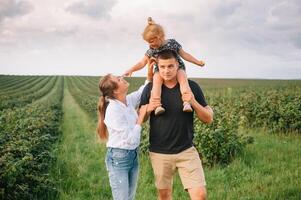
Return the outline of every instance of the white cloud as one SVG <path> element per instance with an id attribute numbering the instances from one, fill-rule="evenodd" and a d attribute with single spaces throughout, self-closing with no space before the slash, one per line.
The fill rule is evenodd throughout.
<path id="1" fill-rule="evenodd" d="M 205 68 L 201 69 L 193 65 L 187 64 L 187 71 L 189 76 L 212 77 L 246 77 L 269 78 L 273 77 L 282 78 L 301 78 L 301 6 L 297 0 L 270 0 L 262 1 L 258 0 L 250 1 L 230 0 L 222 1 L 218 0 L 204 1 L 194 0 L 184 4 L 182 0 L 153 1 L 141 0 L 124 1 L 94 0 L 90 1 L 76 0 L 13 1 L 1 0 L 0 5 L 0 73 L 21 74 L 45 73 L 58 74 L 84 74 L 97 75 L 110 72 L 121 73 L 140 59 L 148 47 L 143 40 L 141 34 L 146 24 L 147 17 L 151 16 L 164 27 L 168 38 L 176 38 L 182 45 L 184 49 L 196 57 L 204 59 L 207 64 Z M 145 70 L 136 73 L 136 75 L 145 75 Z"/>
<path id="2" fill-rule="evenodd" d="M 6 18 L 12 18 L 10 17 L 21 16 L 30 13 L 33 9 L 33 5 L 27 1 L 8 0 L 1 0 L 0 3 L 0 22 Z"/>
<path id="3" fill-rule="evenodd" d="M 67 6 L 66 11 L 76 14 L 84 15 L 95 18 L 101 18 L 108 17 L 110 12 L 112 8 L 116 2 L 115 0 L 92 0 L 88 1 L 82 0 L 80 1 L 74 2 Z"/>

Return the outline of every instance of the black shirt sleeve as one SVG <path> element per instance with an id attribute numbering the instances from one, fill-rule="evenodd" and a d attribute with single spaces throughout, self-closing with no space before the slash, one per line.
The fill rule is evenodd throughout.
<path id="1" fill-rule="evenodd" d="M 194 95 L 194 96 L 198 103 L 204 107 L 208 105 L 206 101 L 202 90 L 200 86 L 195 82 L 191 80 L 188 80 L 189 82 L 190 87 Z"/>
<path id="2" fill-rule="evenodd" d="M 139 107 L 141 107 L 141 106 L 149 103 L 150 93 L 150 92 L 152 88 L 152 84 L 151 82 L 147 84 L 144 89 L 142 93 Z"/>

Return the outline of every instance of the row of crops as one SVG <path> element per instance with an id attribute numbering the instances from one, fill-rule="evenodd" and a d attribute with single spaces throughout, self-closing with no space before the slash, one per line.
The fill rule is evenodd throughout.
<path id="1" fill-rule="evenodd" d="M 99 96 L 98 85 L 97 83 L 99 79 L 97 78 L 93 78 L 73 77 L 67 77 L 67 85 L 70 92 L 76 101 L 90 116 L 91 117 L 96 120 L 97 118 L 97 105 Z"/>
<path id="2" fill-rule="evenodd" d="M 45 199 L 55 196 L 57 192 L 54 181 L 49 178 L 49 172 L 54 159 L 52 148 L 58 139 L 60 132 L 59 128 L 62 115 L 62 101 L 64 89 L 64 77 L 28 76 L 0 76 L 0 91 L 1 97 L 0 110 L 0 199 Z"/>
<path id="3" fill-rule="evenodd" d="M 257 81 L 251 80 L 247 81 L 231 80 L 208 80 L 196 79 L 203 89 L 207 100 L 209 104 L 214 110 L 214 122 L 210 125 L 203 125 L 200 121 L 195 119 L 195 137 L 194 142 L 205 164 L 209 165 L 220 164 L 225 165 L 232 161 L 238 154 L 242 152 L 245 146 L 253 142 L 253 138 L 246 134 L 247 130 L 251 128 L 262 128 L 271 133 L 285 133 L 292 132 L 301 133 L 301 81 Z M 68 84 L 72 94 L 81 107 L 85 110 L 95 119 L 97 118 L 97 103 L 99 95 L 98 84 L 99 78 L 95 77 L 68 77 Z M 148 134 L 149 128 L 147 123 L 144 124 L 141 148 L 142 152 L 147 152 L 148 144 Z M 143 82 L 144 78 L 133 78 L 128 80 L 131 86 L 130 91 L 137 89 Z"/>
<path id="4" fill-rule="evenodd" d="M 53 153 L 52 146 L 57 142 L 60 135 L 60 126 L 62 115 L 62 100 L 64 92 L 64 87 L 68 89 L 76 101 L 96 122 L 97 118 L 97 105 L 100 94 L 98 88 L 99 77 L 71 76 L 67 77 L 45 76 L 0 76 L 0 199 L 44 199 L 55 198 L 57 194 L 55 180 L 51 180 L 49 173 L 52 164 L 56 159 Z M 204 163 L 210 166 L 217 164 L 225 165 L 231 162 L 237 155 L 243 151 L 245 146 L 253 142 L 253 138 L 247 135 L 249 129 L 263 129 L 272 134 L 277 133 L 289 133 L 300 134 L 301 130 L 301 81 L 260 81 L 216 80 L 196 79 L 204 91 L 208 103 L 214 110 L 214 122 L 210 125 L 204 125 L 195 118 L 195 135 L 194 142 L 201 156 Z M 144 123 L 141 146 L 142 152 L 148 152 L 148 134 L 149 130 L 148 123 Z M 130 78 L 130 91 L 135 90 L 144 82 L 144 78 Z"/>

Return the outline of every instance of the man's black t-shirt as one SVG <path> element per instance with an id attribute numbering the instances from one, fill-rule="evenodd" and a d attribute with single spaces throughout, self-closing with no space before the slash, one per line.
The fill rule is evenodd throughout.
<path id="1" fill-rule="evenodd" d="M 192 146 L 193 136 L 194 131 L 193 128 L 193 112 L 183 112 L 183 104 L 180 89 L 180 85 L 178 84 L 172 88 L 167 88 L 163 83 L 162 88 L 161 102 L 162 106 L 166 109 L 164 113 L 156 117 L 152 111 L 150 118 L 150 134 L 149 139 L 150 145 L 149 150 L 152 152 L 168 154 L 173 154 L 178 153 Z M 196 82 L 189 80 L 189 84 L 192 91 L 198 103 L 203 106 L 207 106 L 202 90 Z M 144 105 L 149 102 L 150 94 L 152 88 L 152 84 L 150 82 L 144 89 L 143 93 L 142 93 L 140 105 Z"/>

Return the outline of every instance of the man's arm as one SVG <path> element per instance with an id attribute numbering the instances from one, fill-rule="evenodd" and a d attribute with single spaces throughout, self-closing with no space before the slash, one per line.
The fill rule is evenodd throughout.
<path id="1" fill-rule="evenodd" d="M 145 116 L 143 122 L 147 121 L 152 111 L 154 111 L 156 107 L 160 106 L 161 104 L 160 98 L 159 100 L 151 98 L 150 92 L 151 93 L 152 84 L 150 82 L 144 89 L 141 96 L 140 103 L 140 107 L 144 105 L 148 104 L 147 107 Z"/>
<path id="2" fill-rule="evenodd" d="M 160 99 L 155 99 L 151 98 L 148 105 L 147 106 L 146 113 L 144 119 L 143 123 L 144 122 L 147 121 L 152 111 L 153 111 L 158 107 L 162 105 Z"/>
<path id="3" fill-rule="evenodd" d="M 191 104 L 195 111 L 198 118 L 199 119 L 203 122 L 207 124 L 211 124 L 213 121 L 213 111 L 211 107 L 207 105 L 208 106 L 204 107 L 201 105 L 195 100 L 194 99 L 195 103 L 191 103 Z"/>
<path id="4" fill-rule="evenodd" d="M 203 122 L 207 124 L 211 124 L 213 121 L 213 111 L 211 107 L 207 105 L 205 107 L 198 103 L 198 102 L 194 97 L 193 93 L 191 92 L 189 93 L 183 94 L 183 101 L 189 102 L 192 106 L 195 111 L 198 118 L 199 119 Z"/>

